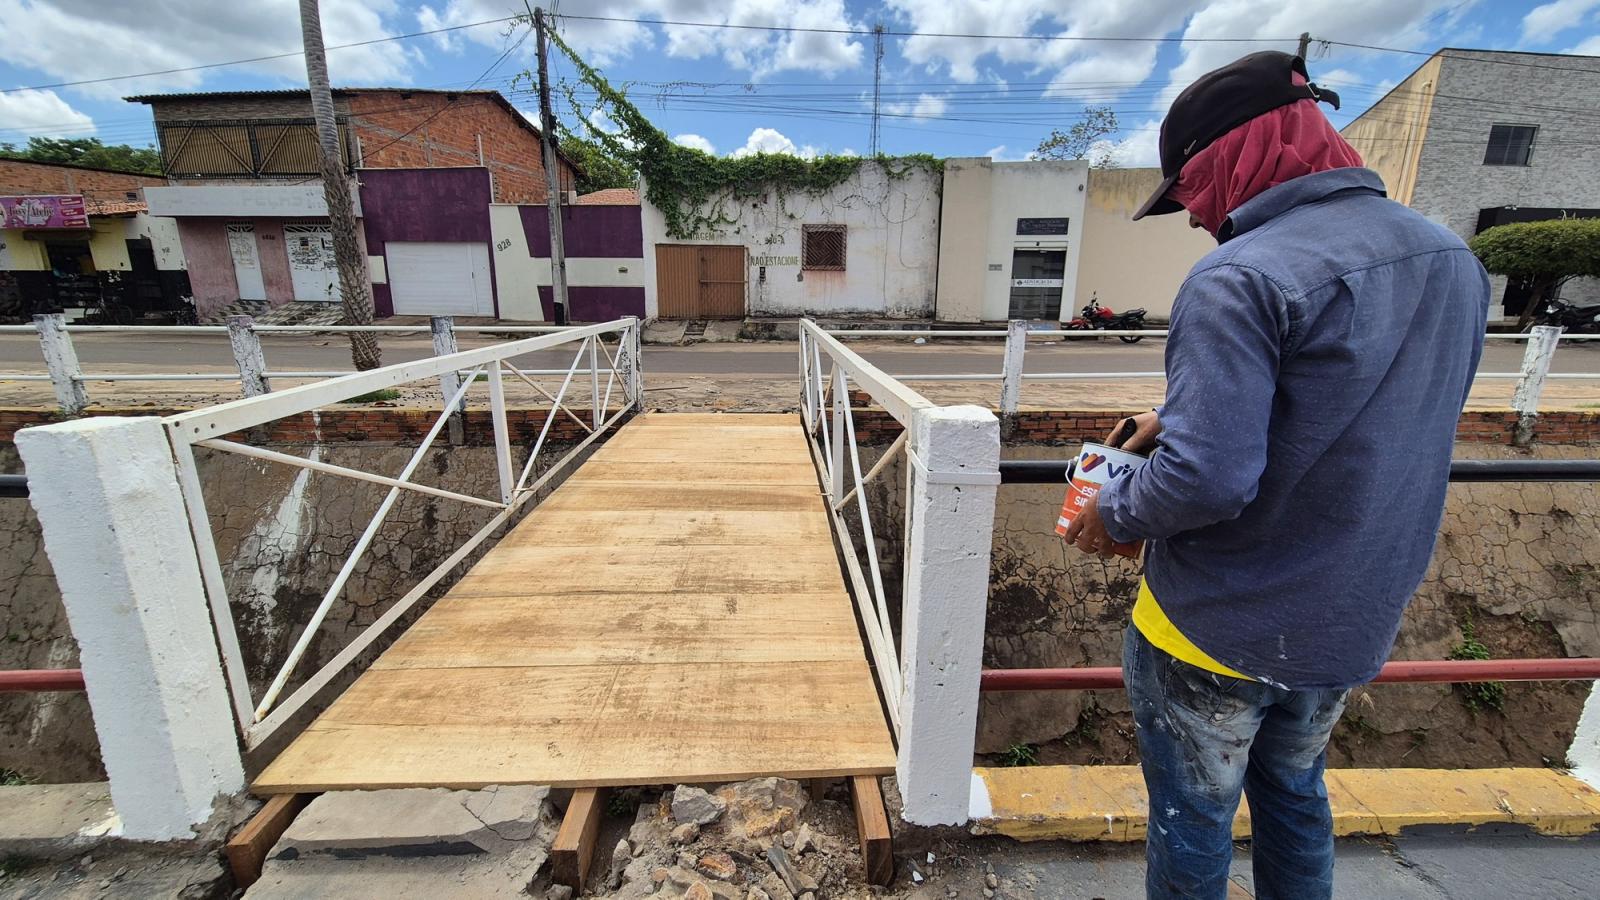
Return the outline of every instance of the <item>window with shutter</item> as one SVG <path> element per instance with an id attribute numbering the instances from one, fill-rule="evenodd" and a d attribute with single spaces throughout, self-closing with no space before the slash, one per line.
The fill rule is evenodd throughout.
<path id="1" fill-rule="evenodd" d="M 846 225 L 802 225 L 802 269 L 843 271 L 846 267 Z"/>

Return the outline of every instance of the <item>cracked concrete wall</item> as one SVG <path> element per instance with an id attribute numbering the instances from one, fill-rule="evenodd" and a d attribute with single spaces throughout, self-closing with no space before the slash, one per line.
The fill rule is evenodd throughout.
<path id="1" fill-rule="evenodd" d="M 388 490 L 380 485 L 320 474 L 230 454 L 201 450 L 198 460 L 208 511 L 227 582 L 253 695 L 259 699 Z M 494 510 L 407 491 L 402 494 L 316 636 L 284 696 L 330 658 L 492 517 Z M 0 601 L 0 669 L 74 667 L 78 656 L 31 506 L 25 501 L 0 501 L 0 583 L 12 588 Z M 105 778 L 87 701 L 83 694 L 0 694 L 0 765 L 41 781 L 85 781 Z M 432 451 L 418 470 L 418 482 L 490 499 L 499 494 L 493 448 L 467 446 Z M 398 473 L 415 448 L 364 443 L 275 446 L 279 450 L 369 472 Z M 21 471 L 13 447 L 0 444 L 0 471 Z M 540 453 L 539 472 L 570 448 L 554 447 Z M 388 644 L 381 640 L 355 667 L 358 671 Z M 388 633 L 395 636 L 425 607 L 424 603 Z M 433 590 L 437 597 L 454 581 L 454 574 Z M 492 540 L 479 547 L 468 563 L 492 546 Z"/>
<path id="2" fill-rule="evenodd" d="M 1429 573 L 1407 611 L 1393 656 L 1397 659 L 1443 659 L 1463 643 L 1466 628 L 1496 657 L 1600 656 L 1600 490 L 1589 484 L 1464 484 L 1451 486 L 1439 543 Z M 1140 565 L 1128 560 L 1107 561 L 1065 549 L 1053 531 L 1063 495 L 1062 486 L 1002 486 L 997 509 L 987 612 L 984 664 L 990 668 L 1120 666 L 1121 637 L 1137 590 Z M 1507 683 L 1502 709 L 1469 707 L 1467 690 L 1447 685 L 1381 685 L 1357 690 L 1329 749 L 1330 764 L 1341 766 L 1536 766 L 1562 763 L 1589 687 L 1587 682 Z M 1137 761 L 1127 703 L 1122 691 L 987 694 L 981 701 L 978 742 L 979 757 L 991 763 L 1016 744 L 1032 745 L 1042 763 L 1124 763 Z M 896 461 L 869 493 L 876 542 L 891 595 L 898 588 L 904 468 Z M 1523 458 L 1529 453 L 1490 444 L 1460 444 L 1457 455 L 1466 458 Z M 1540 446 L 1531 455 L 1543 458 L 1593 458 L 1593 446 Z M 1007 446 L 1005 458 L 1061 458 L 1069 452 L 1060 447 Z M 863 450 L 863 468 L 872 466 L 882 448 Z"/>

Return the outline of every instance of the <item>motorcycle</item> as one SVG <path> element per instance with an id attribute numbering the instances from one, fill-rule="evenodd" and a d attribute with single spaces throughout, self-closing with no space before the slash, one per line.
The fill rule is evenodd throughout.
<path id="1" fill-rule="evenodd" d="M 1555 326 L 1562 328 L 1566 333 L 1578 333 L 1585 334 L 1600 333 L 1600 306 L 1578 307 L 1557 298 L 1546 301 L 1542 310 L 1536 314 L 1531 324 Z"/>
<path id="2" fill-rule="evenodd" d="M 1089 304 L 1083 307 L 1080 316 L 1071 320 L 1064 325 L 1066 330 L 1107 330 L 1130 331 L 1143 330 L 1145 326 L 1146 308 L 1137 308 L 1118 313 L 1106 307 L 1101 306 L 1096 298 L 1092 296 Z M 1143 339 L 1141 335 L 1118 335 L 1121 341 L 1128 344 L 1134 344 Z"/>

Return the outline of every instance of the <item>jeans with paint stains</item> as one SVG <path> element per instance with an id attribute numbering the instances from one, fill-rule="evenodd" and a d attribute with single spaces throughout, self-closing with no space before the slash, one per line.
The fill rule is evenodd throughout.
<path id="1" fill-rule="evenodd" d="M 1138 736 L 1138 743 L 1149 800 L 1146 885 L 1149 898 L 1225 898 L 1232 852 L 1232 825 L 1242 791 L 1248 800 L 1252 823 L 1252 862 L 1256 897 L 1266 900 L 1314 900 L 1331 897 L 1333 862 L 1332 822 L 1323 774 L 1328 737 L 1344 708 L 1347 690 L 1291 690 L 1211 673 L 1176 659 L 1152 645 L 1131 624 L 1126 631 L 1123 666 Z"/>

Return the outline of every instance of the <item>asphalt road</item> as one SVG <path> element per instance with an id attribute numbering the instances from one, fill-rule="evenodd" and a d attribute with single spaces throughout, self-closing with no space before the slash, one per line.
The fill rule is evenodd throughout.
<path id="1" fill-rule="evenodd" d="M 143 372 L 192 373 L 237 371 L 225 337 L 171 335 L 77 334 L 72 339 L 84 372 Z M 768 376 L 794 377 L 796 356 L 793 343 L 702 344 L 688 347 L 647 346 L 645 352 L 646 372 L 657 374 Z M 898 375 L 999 373 L 1003 351 L 999 341 L 949 341 L 916 345 L 906 341 L 857 341 L 849 346 L 886 371 Z M 1148 339 L 1134 346 L 1108 340 L 1067 344 L 1030 343 L 1026 357 L 1026 372 L 1128 372 L 1161 370 L 1164 340 Z M 350 369 L 348 346 L 344 339 L 302 335 L 267 335 L 262 339 L 269 370 L 333 371 Z M 0 373 L 42 373 L 44 369 L 37 340 L 29 334 L 0 334 Z M 1562 346 L 1551 371 L 1600 372 L 1600 341 Z M 1492 341 L 1487 345 L 1481 372 L 1516 372 L 1522 359 L 1522 342 Z M 384 337 L 384 363 L 402 362 L 431 356 L 431 344 L 426 338 Z M 523 368 L 566 368 L 573 357 L 572 349 L 535 353 L 518 359 Z M 469 338 L 460 342 L 463 349 L 488 342 Z"/>

